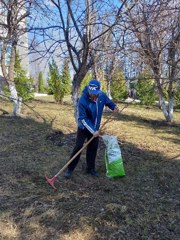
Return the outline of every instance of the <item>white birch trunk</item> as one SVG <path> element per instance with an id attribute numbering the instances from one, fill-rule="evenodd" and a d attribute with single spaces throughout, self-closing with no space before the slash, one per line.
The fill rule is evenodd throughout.
<path id="1" fill-rule="evenodd" d="M 166 121 L 168 122 L 172 122 L 173 118 L 173 111 L 174 101 L 174 97 L 170 97 L 172 98 L 170 99 L 167 107 L 164 97 L 161 96 L 160 98 L 161 108 L 165 117 Z"/>
<path id="2" fill-rule="evenodd" d="M 17 91 L 15 87 L 16 86 L 10 86 L 9 89 L 11 94 L 10 98 L 12 99 L 13 103 L 13 115 L 15 116 L 19 116 L 21 112 L 22 100 L 22 98 L 20 97 L 18 97 Z"/>
<path id="3" fill-rule="evenodd" d="M 169 109 L 169 121 L 172 122 L 173 120 L 173 116 L 174 110 L 173 112 L 174 108 L 174 96 L 170 96 L 172 97 L 169 99 L 169 107 L 168 105 Z"/>
<path id="4" fill-rule="evenodd" d="M 110 80 L 108 80 L 107 83 L 107 96 L 110 98 L 108 99 L 112 99 L 111 92 L 110 84 Z"/>

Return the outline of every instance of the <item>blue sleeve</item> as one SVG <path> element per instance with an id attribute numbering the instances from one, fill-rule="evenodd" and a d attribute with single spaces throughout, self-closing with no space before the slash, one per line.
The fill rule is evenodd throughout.
<path id="1" fill-rule="evenodd" d="M 78 120 L 82 122 L 80 123 L 82 123 L 84 127 L 86 127 L 88 131 L 89 131 L 93 134 L 96 130 L 93 125 L 90 119 L 88 118 L 86 108 L 82 102 L 80 100 L 78 106 L 79 115 Z"/>
<path id="2" fill-rule="evenodd" d="M 105 93 L 105 106 L 109 107 L 111 110 L 114 110 L 116 106 L 116 105 L 113 101 L 109 99 L 109 98 Z"/>

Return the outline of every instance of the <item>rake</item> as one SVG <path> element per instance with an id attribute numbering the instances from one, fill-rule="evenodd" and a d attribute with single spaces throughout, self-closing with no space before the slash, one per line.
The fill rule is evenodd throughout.
<path id="1" fill-rule="evenodd" d="M 54 184 L 59 175 L 63 172 L 74 159 L 84 150 L 87 146 L 95 137 L 96 136 L 92 136 L 83 146 L 68 162 L 56 173 L 58 174 L 55 174 L 52 178 L 48 178 L 46 175 L 45 177 L 47 181 L 47 182 L 50 186 L 56 190 L 57 189 Z M 106 124 L 110 121 L 113 115 L 112 113 L 108 118 L 103 124 L 100 129 L 101 132 L 102 130 Z"/>

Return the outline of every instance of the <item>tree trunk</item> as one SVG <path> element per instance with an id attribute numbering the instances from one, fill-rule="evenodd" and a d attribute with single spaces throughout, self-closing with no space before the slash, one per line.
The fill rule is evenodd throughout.
<path id="1" fill-rule="evenodd" d="M 21 112 L 22 100 L 22 98 L 20 97 L 18 97 L 17 91 L 15 87 L 16 86 L 11 85 L 10 87 L 9 85 L 9 89 L 11 94 L 10 98 L 12 99 L 13 103 L 13 115 L 15 116 L 19 116 Z"/>
<path id="2" fill-rule="evenodd" d="M 173 112 L 174 100 L 174 96 L 172 91 L 169 91 L 168 96 L 168 104 L 166 104 L 164 91 L 163 90 L 165 89 L 163 89 L 165 85 L 164 86 L 164 82 L 161 83 L 160 81 L 161 77 L 162 79 L 161 74 L 156 73 L 155 76 L 155 80 L 157 84 L 158 93 L 159 97 L 159 101 L 160 107 L 162 111 L 167 122 L 172 122 L 173 120 Z M 154 72 L 156 72 L 155 70 Z"/>
<path id="3" fill-rule="evenodd" d="M 74 115 L 76 123 L 78 123 L 78 104 L 80 89 L 80 84 L 78 82 L 78 77 L 75 75 L 73 79 L 72 86 L 72 99 L 74 111 Z"/>
<path id="4" fill-rule="evenodd" d="M 171 122 L 173 121 L 173 117 L 174 101 L 174 97 L 173 95 L 169 96 L 169 99 L 168 104 L 166 104 L 165 99 L 160 93 L 159 96 L 159 101 L 161 105 L 160 108 L 161 106 L 162 111 L 167 122 Z"/>
<path id="5" fill-rule="evenodd" d="M 0 76 L 0 94 L 4 95 L 3 86 L 3 77 Z"/>
<path id="6" fill-rule="evenodd" d="M 171 96 L 169 100 L 168 110 L 169 108 L 168 112 L 169 110 L 169 117 L 168 122 L 172 122 L 173 120 L 173 114 L 174 110 L 173 112 L 174 108 L 174 96 Z"/>
<path id="7" fill-rule="evenodd" d="M 111 82 L 109 78 L 107 80 L 107 97 L 108 95 L 109 99 L 112 99 L 111 93 L 111 89 L 110 82 Z"/>
<path id="8" fill-rule="evenodd" d="M 11 94 L 10 98 L 12 99 L 13 103 L 13 115 L 16 116 L 20 115 L 21 112 L 22 98 L 19 98 L 17 92 L 14 81 L 14 74 L 15 56 L 15 46 L 12 45 L 11 48 L 10 63 L 8 67 L 6 65 L 6 58 L 7 46 L 8 48 L 6 41 L 3 45 L 2 51 L 1 54 L 1 61 L 2 65 L 1 66 L 2 68 L 2 72 L 5 80 L 9 88 L 9 90 Z"/>
<path id="9" fill-rule="evenodd" d="M 14 81 L 14 73 L 15 57 L 15 46 L 16 45 L 12 44 L 11 55 L 10 59 L 10 63 L 8 71 L 9 78 L 8 81 L 9 89 L 11 93 L 11 97 L 13 101 L 13 115 L 16 116 L 20 115 L 21 112 L 22 98 L 19 98 L 18 95 Z"/>
<path id="10" fill-rule="evenodd" d="M 72 99 L 74 110 L 74 115 L 76 123 L 78 123 L 78 103 L 80 91 L 80 86 L 82 81 L 86 75 L 89 69 L 86 65 L 82 65 L 82 66 L 78 72 L 74 75 L 72 83 Z"/>

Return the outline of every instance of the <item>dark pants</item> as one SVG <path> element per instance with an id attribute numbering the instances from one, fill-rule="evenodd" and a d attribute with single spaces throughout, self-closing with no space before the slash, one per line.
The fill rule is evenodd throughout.
<path id="1" fill-rule="evenodd" d="M 95 169 L 95 160 L 97 152 L 98 147 L 99 139 L 100 138 L 96 137 L 88 144 L 86 152 L 86 156 L 87 170 L 93 169 L 94 171 Z M 71 158 L 82 148 L 84 143 L 86 139 L 89 140 L 93 135 L 85 128 L 86 129 L 81 129 L 79 127 L 77 131 L 76 144 L 70 157 Z M 81 153 L 68 165 L 68 169 L 70 170 L 74 170 L 79 161 Z"/>

